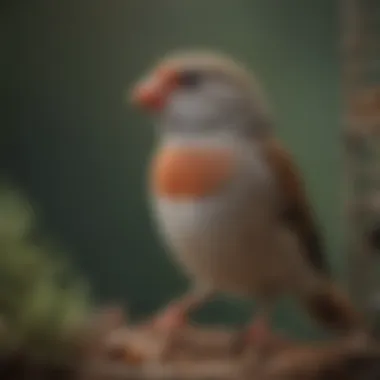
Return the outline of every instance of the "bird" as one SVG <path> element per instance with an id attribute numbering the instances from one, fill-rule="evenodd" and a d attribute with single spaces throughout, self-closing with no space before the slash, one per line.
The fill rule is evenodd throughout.
<path id="1" fill-rule="evenodd" d="M 192 283 L 187 293 L 173 301 L 153 318 L 152 325 L 170 332 L 176 331 L 186 324 L 189 314 L 219 293 L 255 299 L 258 305 L 256 315 L 244 333 L 246 342 L 264 343 L 271 330 L 271 319 L 278 299 L 287 295 L 295 297 L 311 316 L 325 328 L 346 334 L 364 329 L 363 319 L 346 294 L 332 279 L 320 230 L 307 193 L 305 182 L 293 156 L 277 136 L 271 111 L 256 77 L 246 66 L 226 54 L 209 50 L 192 49 L 170 53 L 157 61 L 133 87 L 130 95 L 132 104 L 150 115 L 155 128 L 156 140 L 147 171 L 148 202 L 157 232 L 173 259 Z"/>

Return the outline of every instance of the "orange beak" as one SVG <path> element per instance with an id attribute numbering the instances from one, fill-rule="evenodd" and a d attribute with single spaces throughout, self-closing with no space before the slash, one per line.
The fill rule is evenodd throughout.
<path id="1" fill-rule="evenodd" d="M 132 92 L 132 102 L 137 105 L 145 109 L 152 111 L 160 111 L 165 105 L 169 95 L 176 87 L 178 83 L 178 75 L 175 70 L 167 68 L 162 68 L 153 73 L 153 75 L 137 86 Z"/>

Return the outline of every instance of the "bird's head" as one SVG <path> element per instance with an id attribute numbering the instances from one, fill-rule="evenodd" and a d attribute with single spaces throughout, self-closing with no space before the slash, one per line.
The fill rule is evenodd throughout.
<path id="1" fill-rule="evenodd" d="M 132 91 L 132 101 L 139 106 L 154 113 L 160 121 L 159 126 L 160 132 L 178 135 L 208 135 L 224 133 L 238 135 L 245 134 L 256 136 L 266 135 L 270 128 L 271 122 L 266 106 L 261 97 L 261 92 L 254 80 L 244 68 L 228 57 L 210 52 L 186 52 L 173 54 L 159 62 L 148 75 L 141 80 Z"/>

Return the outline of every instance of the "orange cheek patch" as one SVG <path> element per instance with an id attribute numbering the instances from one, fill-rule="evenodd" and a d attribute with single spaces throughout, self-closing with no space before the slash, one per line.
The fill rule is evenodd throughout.
<path id="1" fill-rule="evenodd" d="M 190 148 L 167 148 L 157 153 L 153 161 L 152 170 L 152 184 L 154 192 L 158 195 L 174 198 L 197 198 L 215 194 L 232 176 L 234 162 L 231 153 L 225 150 Z"/>

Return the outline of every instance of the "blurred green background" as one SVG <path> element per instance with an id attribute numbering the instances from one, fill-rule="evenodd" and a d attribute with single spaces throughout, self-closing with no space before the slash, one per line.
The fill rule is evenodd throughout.
<path id="1" fill-rule="evenodd" d="M 187 282 L 168 259 L 151 226 L 145 198 L 145 170 L 153 139 L 153 132 L 148 119 L 129 107 L 126 101 L 126 91 L 155 60 L 172 49 L 188 47 L 208 47 L 223 51 L 245 62 L 254 69 L 265 89 L 276 115 L 278 134 L 293 151 L 304 174 L 327 240 L 331 261 L 338 271 L 342 262 L 339 252 L 341 245 L 340 189 L 338 8 L 334 0 L 205 0 L 16 0 L 0 2 L 1 56 L 0 65 L 1 95 L 1 163 L 6 174 L 25 190 L 43 215 L 46 229 L 67 248 L 74 262 L 90 279 L 99 302 L 120 302 L 129 308 L 135 317 L 147 315 L 186 289 Z M 239 323 L 250 315 L 250 306 L 237 300 L 220 300 L 205 308 L 200 317 L 205 321 Z M 277 316 L 277 326 L 289 328 L 302 337 L 315 331 L 295 306 L 283 305 Z"/>

